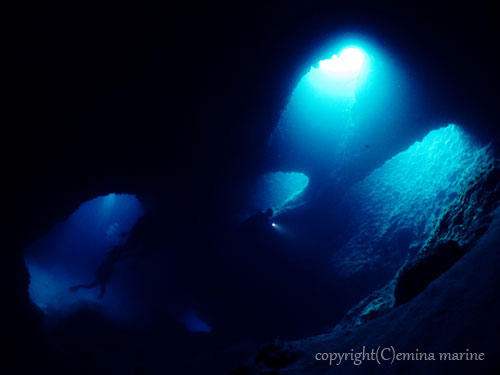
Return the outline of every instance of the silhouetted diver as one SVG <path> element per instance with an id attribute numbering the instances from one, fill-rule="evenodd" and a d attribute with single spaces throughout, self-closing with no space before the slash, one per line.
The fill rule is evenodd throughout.
<path id="1" fill-rule="evenodd" d="M 152 225 L 151 214 L 146 214 L 138 220 L 131 231 L 129 239 L 122 245 L 114 246 L 111 250 L 107 252 L 106 256 L 95 272 L 95 276 L 93 282 L 76 285 L 70 288 L 70 291 L 75 292 L 82 288 L 91 289 L 96 287 L 100 287 L 99 299 L 103 298 L 105 294 L 107 285 L 109 282 L 115 269 L 115 264 L 119 261 L 131 256 L 144 256 L 148 254 L 144 249 L 141 242 L 146 238 L 153 237 L 151 232 L 155 229 Z M 128 233 L 121 233 L 121 237 L 125 237 Z"/>
<path id="2" fill-rule="evenodd" d="M 271 225 L 272 221 L 271 220 L 274 212 L 272 208 L 268 208 L 265 212 L 259 211 L 244 221 L 241 225 L 241 227 L 247 230 L 259 230 L 268 229 Z"/>
<path id="3" fill-rule="evenodd" d="M 98 296 L 99 300 L 103 298 L 106 291 L 106 287 L 110 280 L 113 273 L 115 269 L 115 263 L 119 260 L 123 250 L 123 246 L 116 246 L 107 253 L 105 258 L 96 271 L 94 280 L 91 282 L 77 285 L 70 288 L 70 291 L 75 292 L 80 289 L 83 288 L 91 289 L 98 286 L 100 287 L 100 292 Z"/>

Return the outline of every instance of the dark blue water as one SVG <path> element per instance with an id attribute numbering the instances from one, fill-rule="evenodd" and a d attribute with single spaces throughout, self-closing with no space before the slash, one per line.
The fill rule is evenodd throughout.
<path id="1" fill-rule="evenodd" d="M 265 173 L 257 183 L 256 197 L 250 206 L 255 210 L 273 208 L 275 212 L 274 225 L 284 233 L 293 234 L 306 251 L 331 255 L 331 274 L 341 278 L 366 277 L 368 273 L 372 279 L 381 283 L 392 275 L 412 251 L 428 236 L 444 209 L 467 184 L 479 168 L 491 158 L 489 151 L 478 144 L 458 125 L 435 122 L 423 122 L 419 113 L 418 99 L 421 94 L 403 66 L 399 66 L 391 55 L 375 44 L 360 38 L 353 38 L 333 44 L 322 60 L 304 75 L 293 91 L 269 140 L 267 159 L 271 169 L 285 171 L 298 171 L 308 178 L 305 190 L 295 177 L 300 174 Z M 297 204 L 290 204 L 294 198 L 298 199 Z"/>
<path id="2" fill-rule="evenodd" d="M 306 72 L 290 95 L 289 100 L 270 136 L 260 177 L 250 183 L 240 206 L 232 210 L 241 213 L 240 228 L 224 228 L 223 233 L 212 233 L 214 238 L 224 238 L 220 243 L 199 235 L 190 215 L 181 220 L 169 212 L 163 215 L 165 223 L 156 227 L 160 241 L 151 245 L 157 252 L 146 251 L 147 256 L 129 258 L 118 263 L 101 299 L 99 286 L 70 291 L 72 286 L 91 282 L 112 249 L 127 242 L 130 231 L 146 211 L 135 195 L 109 194 L 83 203 L 65 222 L 57 224 L 48 234 L 27 249 L 25 259 L 31 278 L 29 290 L 32 301 L 49 316 L 65 316 L 82 307 L 90 307 L 120 321 L 148 320 L 153 315 L 157 321 L 168 314 L 192 333 L 215 334 L 220 328 L 230 337 L 240 330 L 265 337 L 286 333 L 307 334 L 340 317 L 342 313 L 376 287 L 387 281 L 429 234 L 445 208 L 465 187 L 478 169 L 491 158 L 489 151 L 478 144 L 460 126 L 446 123 L 426 123 L 420 121 L 418 97 L 408 73 L 382 48 L 366 40 L 350 39 L 332 45 L 331 50 Z M 321 315 L 293 331 L 291 325 L 299 325 L 302 314 L 312 313 L 303 300 L 323 310 Z M 272 208 L 272 216 L 254 215 Z M 173 227 L 182 229 L 176 235 L 170 232 Z M 197 264 L 198 259 L 204 259 L 208 264 Z"/>
<path id="3" fill-rule="evenodd" d="M 115 246 L 126 242 L 128 234 L 136 222 L 145 212 L 141 204 L 134 195 L 120 194 L 109 194 L 84 203 L 65 221 L 56 225 L 46 236 L 33 244 L 27 249 L 25 257 L 26 264 L 31 276 L 29 291 L 31 299 L 46 313 L 68 313 L 83 305 L 91 305 L 116 317 L 129 317 L 134 311 L 131 306 L 125 290 L 126 281 L 122 274 L 125 272 L 126 264 L 119 265 L 103 299 L 98 298 L 99 288 L 81 289 L 72 293 L 69 288 L 78 284 L 91 282 L 94 278 L 94 273 L 111 249 Z"/>

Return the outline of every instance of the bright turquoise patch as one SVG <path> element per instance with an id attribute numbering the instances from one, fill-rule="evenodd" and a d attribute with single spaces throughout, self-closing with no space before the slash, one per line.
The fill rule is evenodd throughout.
<path id="1" fill-rule="evenodd" d="M 467 185 L 482 168 L 491 162 L 492 155 L 489 147 L 480 147 L 458 126 L 452 124 L 430 132 L 420 141 L 415 143 L 406 150 L 394 156 L 349 190 L 346 196 L 345 201 L 357 220 L 355 233 L 348 243 L 334 255 L 334 263 L 339 274 L 351 275 L 363 270 L 372 269 L 397 269 L 406 257 L 410 243 L 421 244 L 429 235 L 437 223 L 444 209 L 465 189 Z"/>

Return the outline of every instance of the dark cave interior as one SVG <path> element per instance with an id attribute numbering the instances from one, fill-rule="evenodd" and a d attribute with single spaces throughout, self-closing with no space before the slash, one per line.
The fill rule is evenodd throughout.
<path id="1" fill-rule="evenodd" d="M 497 161 L 500 135 L 497 86 L 499 74 L 495 48 L 499 35 L 492 4 L 480 1 L 473 4 L 433 2 L 412 5 L 361 1 L 354 4 L 315 0 L 307 2 L 222 2 L 151 7 L 48 5 L 13 12 L 18 20 L 12 47 L 14 85 L 9 96 L 14 123 L 4 128 L 5 198 L 7 216 L 1 265 L 6 333 L 10 346 L 6 373 L 89 374 L 199 374 L 316 373 L 322 370 L 297 359 L 320 345 L 316 335 L 346 326 L 353 336 L 339 335 L 338 345 L 377 345 L 377 337 L 402 345 L 427 345 L 437 351 L 456 349 L 473 337 L 478 348 L 498 357 L 498 322 L 487 306 L 499 293 L 494 252 L 499 179 Z M 332 142 L 342 142 L 325 132 L 312 138 L 284 115 L 300 98 L 301 80 L 318 61 L 331 56 L 330 42 L 346 32 L 365 36 L 386 54 L 386 66 L 398 68 L 384 77 L 394 90 L 385 102 L 380 93 L 381 79 L 360 94 L 355 109 L 357 127 L 341 156 L 329 152 Z M 460 295 L 459 270 L 472 285 L 482 286 L 481 300 L 466 292 L 456 311 L 472 315 L 467 324 L 455 323 L 455 346 L 448 344 L 438 329 L 433 337 L 432 316 L 421 325 L 431 333 L 398 341 L 405 324 L 419 331 L 411 312 L 441 303 L 448 312 Z M 39 260 L 59 257 L 65 273 L 56 299 L 62 308 L 46 312 L 32 295 L 35 276 L 30 249 L 43 247 Z M 119 246 L 125 258 L 101 300 L 97 288 L 68 292 L 68 286 L 89 281 L 106 251 Z M 89 209 L 77 232 L 65 231 L 85 204 L 117 196 L 116 217 L 97 223 L 102 214 Z M 286 137 L 270 146 L 269 139 L 280 126 L 296 131 L 293 149 Z M 318 106 L 315 118 L 330 116 L 336 109 Z M 470 276 L 478 266 L 484 267 L 483 278 Z M 297 147 L 306 139 L 317 147 Z M 443 287 L 443 297 L 428 297 Z M 44 275 L 57 274 L 52 263 Z M 99 254 L 92 261 L 85 247 Z M 481 366 L 485 373 L 499 363 Z M 328 160 L 328 172 L 318 160 Z M 364 105 L 377 97 L 377 106 Z M 393 320 L 394 330 L 384 328 Z"/>

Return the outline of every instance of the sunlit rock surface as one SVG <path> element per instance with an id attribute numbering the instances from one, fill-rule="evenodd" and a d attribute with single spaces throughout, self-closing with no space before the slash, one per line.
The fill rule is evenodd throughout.
<path id="1" fill-rule="evenodd" d="M 489 163 L 483 165 L 451 204 L 446 208 L 427 239 L 417 253 L 406 262 L 386 286 L 373 292 L 346 313 L 345 317 L 334 329 L 339 330 L 351 329 L 379 316 L 386 313 L 396 305 L 406 303 L 424 290 L 428 285 L 451 267 L 463 256 L 467 253 L 488 229 L 493 217 L 494 210 L 500 205 L 500 170 L 497 159 L 491 158 Z"/>
<path id="2" fill-rule="evenodd" d="M 430 132 L 426 137 L 392 158 L 350 189 L 345 198 L 345 204 L 351 210 L 353 219 L 353 237 L 333 256 L 333 265 L 336 273 L 342 277 L 350 277 L 365 272 L 385 272 L 388 276 L 392 275 L 407 257 L 409 248 L 417 250 L 424 240 L 428 237 L 443 211 L 471 181 L 481 169 L 490 164 L 493 158 L 488 147 L 480 147 L 457 126 L 453 124 Z"/>

